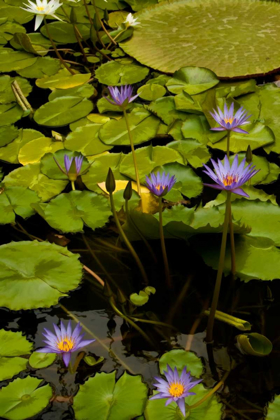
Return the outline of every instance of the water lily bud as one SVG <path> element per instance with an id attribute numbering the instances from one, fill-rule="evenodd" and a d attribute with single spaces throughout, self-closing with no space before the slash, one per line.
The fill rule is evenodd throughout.
<path id="1" fill-rule="evenodd" d="M 250 145 L 248 145 L 246 153 L 246 161 L 248 164 L 252 163 L 253 159 L 252 151 Z"/>
<path id="2" fill-rule="evenodd" d="M 75 10 L 74 6 L 73 8 L 72 6 L 70 16 L 70 20 L 72 24 L 76 24 L 78 20 L 77 21 L 77 16 Z"/>
<path id="3" fill-rule="evenodd" d="M 114 175 L 111 169 L 112 168 L 109 168 L 108 173 L 106 180 L 106 189 L 110 194 L 114 192 L 116 188 L 116 185 Z"/>
<path id="4" fill-rule="evenodd" d="M 130 200 L 132 196 L 132 183 L 130 180 L 127 184 L 123 194 L 123 198 L 126 200 Z"/>

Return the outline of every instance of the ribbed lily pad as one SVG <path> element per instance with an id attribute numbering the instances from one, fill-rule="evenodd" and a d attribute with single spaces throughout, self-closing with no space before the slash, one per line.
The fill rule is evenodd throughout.
<path id="1" fill-rule="evenodd" d="M 255 0 L 180 0 L 168 2 L 162 2 L 158 5 L 141 11 L 137 16 L 141 24 L 135 30 L 132 38 L 122 44 L 122 48 L 141 63 L 164 72 L 172 73 L 184 66 L 192 66 L 205 67 L 213 71 L 220 77 L 232 77 L 267 73 L 279 67 L 279 57 L 278 34 L 280 30 L 280 5 L 276 2 L 262 2 Z M 182 21 L 185 29 L 182 32 Z"/>
<path id="2" fill-rule="evenodd" d="M 54 228 L 64 232 L 78 232 L 83 231 L 84 224 L 93 229 L 105 226 L 111 214 L 111 209 L 108 200 L 102 196 L 88 191 L 72 191 L 67 194 L 61 194 L 55 198 L 45 207 L 44 212 L 46 221 Z"/>
<path id="3" fill-rule="evenodd" d="M 80 97 L 61 97 L 47 103 L 42 106 L 35 112 L 34 116 L 34 120 L 39 124 L 44 126 L 53 127 L 65 126 L 77 120 L 86 116 L 92 111 L 93 107 L 93 103 L 87 99 L 84 99 Z"/>
<path id="4" fill-rule="evenodd" d="M 36 369 L 40 369 L 45 368 L 53 364 L 56 359 L 57 355 L 54 353 L 44 353 L 36 352 L 36 351 L 32 353 L 29 359 L 29 363 L 32 368 Z"/>
<path id="5" fill-rule="evenodd" d="M 32 344 L 19 332 L 6 331 L 2 329 L 0 332 L 0 381 L 12 378 L 13 376 L 26 369 L 27 363 L 27 359 L 19 356 L 27 355 L 30 354 L 32 348 Z"/>
<path id="6" fill-rule="evenodd" d="M 274 401 L 268 404 L 266 419 L 267 420 L 278 420 L 280 411 L 280 395 L 276 395 Z"/>
<path id="7" fill-rule="evenodd" d="M 34 416 L 47 407 L 52 396 L 52 389 L 49 384 L 40 386 L 43 382 L 42 379 L 38 379 L 34 377 L 27 376 L 26 378 L 22 379 L 19 378 L 12 382 L 7 386 L 2 388 L 0 392 L 0 416 L 5 419 L 12 420 L 23 420 Z"/>
<path id="8" fill-rule="evenodd" d="M 98 134 L 102 126 L 101 124 L 91 124 L 81 127 L 79 127 L 67 136 L 65 143 L 65 147 L 70 150 L 77 151 L 81 152 L 84 156 L 95 155 L 99 154 L 111 149 L 112 146 L 104 144 L 99 138 Z"/>
<path id="9" fill-rule="evenodd" d="M 132 84 L 139 82 L 145 78 L 149 74 L 149 69 L 140 65 L 122 60 L 118 61 L 111 61 L 102 65 L 96 70 L 95 75 L 99 82 L 110 86 Z"/>
<path id="10" fill-rule="evenodd" d="M 0 196 L 0 224 L 14 223 L 17 215 L 21 216 L 23 218 L 27 218 L 34 214 L 34 210 L 31 206 L 31 204 L 41 201 L 35 192 L 23 187 L 19 186 L 14 186 L 3 189 L 4 190 Z"/>
<path id="11" fill-rule="evenodd" d="M 6 245 L 0 246 L 0 306 L 8 308 L 12 310 L 31 309 L 42 307 L 50 307 L 58 302 L 59 298 L 66 296 L 68 291 L 74 289 L 78 286 L 82 276 L 82 267 L 78 260 L 78 255 L 73 254 L 65 248 L 45 242 L 35 242 L 24 241 L 20 242 L 12 242 Z"/>
<path id="12" fill-rule="evenodd" d="M 156 136 L 158 127 L 160 122 L 159 119 L 154 116 L 148 111 L 146 109 L 137 107 L 131 112 L 128 116 L 129 125 L 133 140 L 134 145 L 140 144 L 149 140 Z M 111 120 L 103 126 L 100 130 L 99 136 L 102 141 L 103 142 L 108 145 L 130 145 L 130 142 L 127 128 L 125 119 L 124 117 L 119 120 Z"/>
<path id="13" fill-rule="evenodd" d="M 140 375 L 136 376 L 129 375 L 125 372 L 115 384 L 116 371 L 108 374 L 104 373 L 97 373 L 94 378 L 89 378 L 84 385 L 80 385 L 80 390 L 74 398 L 74 402 L 73 406 L 76 420 L 94 420 L 98 418 L 98 420 L 130 420 L 137 417 L 143 413 L 147 397 L 147 386 L 143 383 Z"/>

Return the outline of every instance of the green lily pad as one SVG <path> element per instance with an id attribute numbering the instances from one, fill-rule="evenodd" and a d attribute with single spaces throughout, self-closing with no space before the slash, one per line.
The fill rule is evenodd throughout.
<path id="1" fill-rule="evenodd" d="M 32 349 L 32 344 L 19 332 L 6 331 L 2 329 L 0 332 L 0 381 L 6 380 L 11 378 L 16 375 L 27 367 L 27 359 L 18 356 L 30 354 Z"/>
<path id="2" fill-rule="evenodd" d="M 88 84 L 84 84 L 84 85 L 74 87 L 66 89 L 54 89 L 51 94 L 50 94 L 48 99 L 51 101 L 59 97 L 66 96 L 79 96 L 83 98 L 89 98 L 97 95 L 97 91 L 96 90 L 92 85 Z"/>
<path id="3" fill-rule="evenodd" d="M 96 155 L 102 153 L 111 149 L 112 147 L 105 144 L 100 140 L 98 135 L 101 128 L 103 124 L 90 124 L 82 127 L 79 127 L 67 136 L 64 144 L 67 149 L 81 152 L 85 156 L 92 155 Z"/>
<path id="4" fill-rule="evenodd" d="M 18 5 L 15 4 L 15 1 L 10 2 L 6 1 L 7 2 L 1 4 L 1 16 L 2 18 L 6 18 L 10 21 L 14 21 L 20 24 L 23 24 L 27 23 L 33 19 L 33 15 L 17 6 L 22 6 L 22 3 Z"/>
<path id="5" fill-rule="evenodd" d="M 127 3 L 131 6 L 132 10 L 137 11 L 138 11 L 147 7 L 158 3 L 158 0 L 127 0 L 126 3 Z"/>
<path id="6" fill-rule="evenodd" d="M 192 376 L 194 376 L 198 378 L 202 375 L 203 371 L 203 365 L 200 358 L 197 357 L 194 352 L 187 351 L 180 349 L 176 349 L 168 352 L 164 354 L 161 357 L 159 361 L 159 368 L 162 375 L 164 374 L 164 371 L 167 371 L 167 366 L 168 364 L 173 370 L 176 366 L 178 371 L 180 374 L 186 365 L 188 371 L 190 371 Z"/>
<path id="7" fill-rule="evenodd" d="M 43 202 L 48 201 L 55 196 L 61 193 L 65 188 L 68 183 L 68 180 L 54 180 L 49 178 L 45 175 L 41 173 L 40 168 L 40 163 L 35 163 L 18 168 L 8 174 L 4 179 L 4 183 L 6 187 L 14 186 L 28 188 L 31 190 L 36 192 L 38 196 Z"/>
<path id="8" fill-rule="evenodd" d="M 145 176 L 150 174 L 154 168 L 174 162 L 182 163 L 182 159 L 180 154 L 174 150 L 168 148 L 163 146 L 152 147 L 152 145 L 148 145 L 150 146 L 143 147 L 135 151 L 140 179 L 144 184 L 145 180 Z M 132 153 L 128 153 L 123 159 L 120 165 L 120 172 L 131 179 L 135 179 L 135 170 L 133 164 L 133 160 Z"/>
<path id="9" fill-rule="evenodd" d="M 128 12 L 126 11 L 117 11 L 110 13 L 109 16 L 108 24 L 111 28 L 116 29 L 125 21 L 128 14 Z"/>
<path id="10" fill-rule="evenodd" d="M 15 33 L 25 33 L 26 31 L 24 27 L 16 23 L 9 21 L 8 22 L 6 18 L 1 18 L 0 21 L 0 45 L 6 45 L 8 41 L 10 41 Z"/>
<path id="11" fill-rule="evenodd" d="M 129 375 L 125 372 L 115 384 L 116 371 L 108 374 L 104 373 L 97 373 L 94 378 L 89 378 L 84 385 L 80 385 L 80 390 L 74 398 L 73 408 L 77 420 L 93 420 L 97 418 L 100 420 L 130 420 L 142 414 L 144 409 L 147 397 L 147 386 L 143 383 L 140 375 L 136 376 Z M 93 394 L 96 398 L 90 398 Z"/>
<path id="12" fill-rule="evenodd" d="M 46 89 L 68 89 L 83 85 L 88 82 L 91 77 L 91 73 L 79 74 L 73 74 L 75 75 L 70 74 L 68 70 L 64 68 L 59 71 L 54 75 L 46 76 L 41 79 L 36 79 L 36 85 L 41 88 Z"/>
<path id="13" fill-rule="evenodd" d="M 75 32 L 72 24 L 60 21 L 56 21 L 48 24 L 49 31 L 53 40 L 57 42 L 57 43 L 66 44 L 76 43 L 77 39 L 75 35 Z M 86 40 L 90 37 L 90 30 L 89 26 L 82 24 L 77 24 L 77 27 L 83 38 Z M 48 39 L 48 35 L 44 24 L 40 30 L 41 34 Z"/>
<path id="14" fill-rule="evenodd" d="M 147 84 L 143 86 L 140 87 L 137 91 L 138 94 L 141 99 L 143 99 L 147 101 L 153 101 L 162 97 L 166 94 L 166 90 L 164 86 L 154 83 L 156 84 Z"/>
<path id="15" fill-rule="evenodd" d="M 18 159 L 22 165 L 26 165 L 31 163 L 35 163 L 39 162 L 44 155 L 48 153 L 54 153 L 58 150 L 63 149 L 64 147 L 63 143 L 58 141 L 53 141 L 51 138 L 44 137 L 32 140 L 20 148 L 19 152 Z"/>
<path id="16" fill-rule="evenodd" d="M 210 131 L 210 126 L 205 116 L 203 115 L 187 115 L 187 116 L 181 127 L 181 131 L 183 135 L 183 138 L 188 139 L 193 139 L 198 141 L 202 144 L 208 145 L 211 147 L 216 147 L 209 143 L 209 142 L 213 143 L 217 142 L 225 136 L 225 132 L 216 132 Z"/>
<path id="17" fill-rule="evenodd" d="M 34 377 L 28 376 L 23 379 L 18 378 L 5 387 L 0 390 L 0 416 L 5 419 L 12 420 L 23 420 L 34 416 L 47 407 L 52 396 L 52 387 L 48 384 L 40 387 L 43 381 Z"/>
<path id="18" fill-rule="evenodd" d="M 207 163 L 211 156 L 209 152 L 207 147 L 203 145 L 196 140 L 180 140 L 171 142 L 166 146 L 173 149 L 180 153 L 184 160 L 184 164 L 188 163 L 195 168 L 203 166 L 203 164 Z"/>
<path id="19" fill-rule="evenodd" d="M 273 84 L 268 84 L 265 88 L 261 88 L 258 92 L 259 97 L 261 102 L 260 113 L 260 118 L 264 120 L 266 125 L 272 130 L 275 136 L 275 143 L 265 147 L 265 151 L 268 153 L 273 152 L 280 153 L 280 135 L 279 120 L 279 116 L 276 110 L 279 109 L 280 99 L 280 89 Z"/>
<path id="20" fill-rule="evenodd" d="M 242 354 L 247 354 L 253 356 L 262 357 L 267 356 L 272 352 L 273 346 L 270 340 L 265 336 L 258 333 L 243 333 L 236 337 L 237 342 L 237 346 Z"/>
<path id="21" fill-rule="evenodd" d="M 140 291 L 139 294 L 135 293 L 131 294 L 129 298 L 132 303 L 136 306 L 142 306 L 148 302 L 149 298 L 148 294 L 144 291 Z"/>
<path id="22" fill-rule="evenodd" d="M 174 99 L 173 97 L 170 96 L 166 97 L 160 98 L 148 105 L 148 109 L 161 119 L 166 124 L 170 124 L 177 120 L 181 120 L 183 121 L 187 118 L 187 114 L 183 112 L 176 110 Z"/>
<path id="23" fill-rule="evenodd" d="M 268 404 L 266 417 L 264 418 L 267 420 L 278 420 L 279 416 L 280 408 L 280 396 L 278 395 L 276 395 L 274 400 Z"/>
<path id="24" fill-rule="evenodd" d="M 122 60 L 118 61 L 117 60 L 108 62 L 102 65 L 96 70 L 95 75 L 99 82 L 106 85 L 113 86 L 118 86 L 128 84 L 132 84 L 137 83 L 143 80 L 149 73 L 149 69 L 140 65 Z"/>
<path id="25" fill-rule="evenodd" d="M 250 185 L 246 185 L 241 187 L 249 196 L 250 197 L 246 197 L 247 202 L 248 201 L 252 201 L 259 200 L 263 202 L 269 202 L 277 206 L 276 196 L 274 195 L 270 195 L 266 194 L 263 190 L 259 189 L 256 188 Z M 213 200 L 207 203 L 204 207 L 205 208 L 210 208 L 214 206 L 220 206 L 221 204 L 225 204 L 226 200 L 227 194 L 225 191 L 221 191 L 223 192 L 219 193 L 215 200 Z M 232 202 L 241 200 L 245 197 L 235 194 L 233 194 L 231 200 Z"/>
<path id="26" fill-rule="evenodd" d="M 251 79 L 249 80 L 242 81 L 232 82 L 234 81 L 226 82 L 220 82 L 218 86 L 216 88 L 216 96 L 217 98 L 222 97 L 226 97 L 227 99 L 232 98 L 236 98 L 242 95 L 246 95 L 246 94 L 255 92 L 257 88 L 255 79 Z"/>
<path id="27" fill-rule="evenodd" d="M 84 99 L 80 97 L 60 97 L 43 105 L 35 112 L 34 117 L 35 122 L 41 125 L 51 127 L 56 127 L 63 126 L 67 125 L 84 117 L 92 111 L 93 107 L 93 103 L 87 99 Z"/>
<path id="28" fill-rule="evenodd" d="M 32 368 L 37 369 L 42 369 L 47 367 L 53 364 L 56 359 L 57 356 L 56 353 L 44 353 L 36 352 L 36 351 L 32 353 L 29 359 L 29 364 Z"/>
<path id="29" fill-rule="evenodd" d="M 31 78 L 42 78 L 46 76 L 51 76 L 57 73 L 60 68 L 60 61 L 57 59 L 50 57 L 38 57 L 35 62 L 28 66 L 20 70 L 18 70 L 18 72 L 22 77 Z"/>
<path id="30" fill-rule="evenodd" d="M 23 241 L 21 242 L 13 242 L 0 246 L 0 306 L 8 308 L 12 310 L 31 309 L 35 309 L 41 307 L 50 307 L 56 304 L 61 297 L 66 296 L 69 291 L 77 288 L 82 276 L 82 267 L 78 260 L 78 255 L 73 254 L 65 248 L 45 242 L 30 241 Z"/>
<path id="31" fill-rule="evenodd" d="M 1 127 L 0 128 L 0 147 L 6 146 L 6 145 L 10 143 L 18 137 L 18 128 L 14 126 L 3 126 Z"/>
<path id="32" fill-rule="evenodd" d="M 252 0 L 223 0 L 218 3 L 214 0 L 179 0 L 171 2 L 161 2 L 154 7 L 145 9 L 137 14 L 138 19 L 141 24 L 135 29 L 133 37 L 120 45 L 125 52 L 143 64 L 166 73 L 172 73 L 184 66 L 193 66 L 204 67 L 213 71 L 219 77 L 233 77 L 263 74 L 279 68 L 278 30 L 280 30 L 280 5 L 276 2 L 270 2 L 266 3 Z M 269 26 L 264 34 L 264 28 L 269 21 Z M 182 33 L 181 26 L 184 21 L 184 30 Z M 216 59 L 223 56 L 222 60 Z"/>
<path id="33" fill-rule="evenodd" d="M 72 157 L 81 156 L 80 152 L 75 152 L 64 149 L 62 149 L 53 154 L 50 153 L 45 155 L 41 160 L 41 172 L 49 178 L 57 180 L 66 180 L 69 182 L 68 176 L 63 173 L 59 168 L 54 159 L 54 157 L 63 169 L 64 167 L 64 156 L 66 155 L 70 158 Z M 88 160 L 84 158 L 81 169 L 81 173 L 86 170 L 89 166 Z"/>
<path id="34" fill-rule="evenodd" d="M 10 76 L 6 75 L 2 76 L 0 76 L 0 103 L 3 104 L 8 104 L 12 102 L 16 102 L 16 99 L 11 87 L 11 83 L 14 81 L 18 81 L 17 82 L 21 89 L 21 90 L 26 98 L 32 90 L 31 86 L 27 80 L 20 77 L 11 78 Z"/>
<path id="35" fill-rule="evenodd" d="M 219 80 L 214 73 L 210 70 L 206 68 L 194 67 L 184 67 L 179 70 L 175 72 L 172 78 L 168 80 L 166 85 L 169 91 L 175 94 L 178 94 L 182 92 L 185 92 L 190 95 L 195 95 L 203 92 L 211 88 L 219 83 Z"/>
<path id="36" fill-rule="evenodd" d="M 128 116 L 129 126 L 133 139 L 134 145 L 140 144 L 149 140 L 155 137 L 157 133 L 157 131 L 160 121 L 155 117 L 148 111 L 143 108 L 136 107 Z M 130 142 L 127 128 L 125 119 L 124 117 L 118 120 L 111 120 L 103 126 L 100 130 L 99 136 L 102 142 L 108 145 L 130 145 Z"/>
<path id="37" fill-rule="evenodd" d="M 0 224 L 14 223 L 17 215 L 21 216 L 23 218 L 27 218 L 35 213 L 31 205 L 31 204 L 39 202 L 40 200 L 35 192 L 23 187 L 19 186 L 5 188 L 5 189 L 0 196 Z"/>
<path id="38" fill-rule="evenodd" d="M 33 55 L 29 53 L 17 51 L 7 48 L 4 48 L 0 49 L 0 72 L 5 72 L 18 71 L 30 66 L 36 62 L 37 58 Z"/>
<path id="39" fill-rule="evenodd" d="M 107 223 L 109 218 L 111 215 L 111 209 L 108 200 L 102 196 L 88 191 L 72 191 L 67 194 L 61 194 L 49 202 L 44 209 L 45 218 L 51 227 L 63 232 L 78 232 L 83 231 L 84 224 L 93 229 L 102 227 Z"/>
<path id="40" fill-rule="evenodd" d="M 15 48 L 18 49 L 22 49 L 27 52 L 37 55 L 43 56 L 47 54 L 48 52 L 48 47 L 49 46 L 45 47 L 42 45 L 32 44 L 32 42 L 30 36 L 25 33 L 15 33 L 11 41 L 11 45 Z"/>
<path id="41" fill-rule="evenodd" d="M 22 108 L 17 104 L 16 103 L 12 103 L 10 104 L 6 104 L 0 105 L 0 126 L 6 126 L 14 123 L 21 119 L 23 112 Z"/>
<path id="42" fill-rule="evenodd" d="M 123 112 L 121 108 L 108 102 L 107 99 L 102 97 L 97 102 L 97 106 L 98 112 L 102 114 L 103 113 L 108 112 L 116 114 L 116 115 L 120 113 L 122 114 Z M 133 108 L 134 103 L 132 103 L 128 105 L 128 110 L 132 108 Z"/>
<path id="43" fill-rule="evenodd" d="M 222 404 L 218 402 L 216 395 L 215 394 L 210 398 L 209 398 L 203 403 L 189 412 L 187 411 L 184 417 L 179 408 L 175 402 L 173 402 L 166 407 L 165 404 L 167 399 L 163 399 L 149 400 L 146 407 L 145 414 L 145 420 L 158 420 L 159 418 L 162 420 L 200 420 L 204 418 L 214 420 L 220 420 L 222 417 Z M 205 389 L 202 384 L 197 384 L 192 390 L 197 395 L 186 397 L 186 405 L 192 405 L 196 403 L 203 398 L 209 393 L 209 389 Z M 158 392 L 154 392 L 153 395 L 154 395 Z"/>

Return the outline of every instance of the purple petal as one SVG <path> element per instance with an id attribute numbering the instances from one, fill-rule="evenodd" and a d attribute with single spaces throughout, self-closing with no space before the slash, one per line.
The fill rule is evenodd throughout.
<path id="1" fill-rule="evenodd" d="M 249 198 L 251 197 L 240 188 L 237 188 L 231 191 L 231 192 L 236 194 L 239 195 Z"/>
<path id="2" fill-rule="evenodd" d="M 62 357 L 65 365 L 67 368 L 70 362 L 71 357 L 71 353 L 69 352 L 64 352 L 62 356 Z"/>
<path id="3" fill-rule="evenodd" d="M 177 403 L 178 406 L 184 417 L 185 417 L 186 413 L 185 404 L 185 398 L 182 398 L 178 399 L 176 403 Z"/>

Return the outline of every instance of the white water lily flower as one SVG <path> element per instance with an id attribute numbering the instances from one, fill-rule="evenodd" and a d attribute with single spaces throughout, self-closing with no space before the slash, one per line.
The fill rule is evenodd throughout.
<path id="1" fill-rule="evenodd" d="M 54 14 L 58 8 L 62 5 L 59 1 L 60 0 L 50 0 L 48 3 L 48 0 L 36 0 L 36 3 L 34 3 L 29 0 L 28 1 L 29 4 L 25 4 L 23 5 L 27 7 L 22 9 L 34 14 L 36 14 L 35 25 L 35 31 L 38 29 L 42 22 L 44 18 L 44 16 L 49 15 L 59 20 L 61 20 Z"/>
<path id="2" fill-rule="evenodd" d="M 127 16 L 125 21 L 123 22 L 126 24 L 128 24 L 128 26 L 135 26 L 140 24 L 140 22 L 137 22 L 137 19 L 139 18 L 134 18 L 132 14 L 133 13 L 129 13 Z"/>

